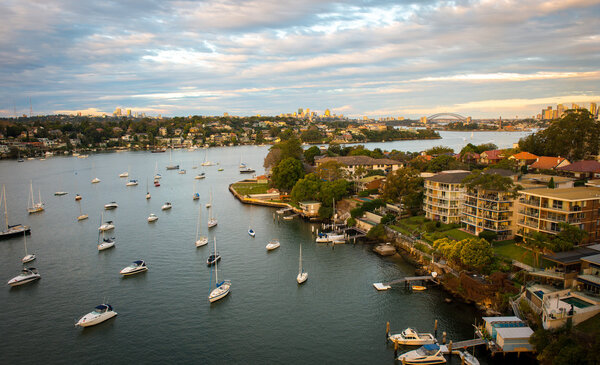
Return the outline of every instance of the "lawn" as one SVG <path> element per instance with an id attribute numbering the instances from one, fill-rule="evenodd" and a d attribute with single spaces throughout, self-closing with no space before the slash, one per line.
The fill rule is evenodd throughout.
<path id="1" fill-rule="evenodd" d="M 263 194 L 267 193 L 268 188 L 268 184 L 264 183 L 237 183 L 232 185 L 233 189 L 243 196 L 251 194 Z"/>
<path id="2" fill-rule="evenodd" d="M 493 244 L 494 251 L 496 255 L 510 260 L 516 260 L 524 263 L 530 266 L 533 266 L 533 255 L 530 250 L 524 248 L 516 245 L 513 240 L 498 242 Z"/>
<path id="3" fill-rule="evenodd" d="M 577 329 L 587 334 L 588 334 L 597 336 L 600 332 L 600 314 L 598 314 L 584 322 L 581 323 L 574 327 Z"/>

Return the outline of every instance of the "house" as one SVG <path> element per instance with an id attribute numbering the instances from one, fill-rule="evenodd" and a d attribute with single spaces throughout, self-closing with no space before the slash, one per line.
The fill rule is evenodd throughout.
<path id="1" fill-rule="evenodd" d="M 485 151 L 480 154 L 479 162 L 482 164 L 488 165 L 492 165 L 497 163 L 503 159 L 505 158 L 504 151 L 502 150 L 488 150 L 490 151 Z"/>
<path id="2" fill-rule="evenodd" d="M 426 213 L 426 218 L 443 222 L 448 224 L 453 223 L 460 223 L 462 212 L 462 202 L 464 198 L 465 189 L 462 183 L 463 179 L 471 173 L 469 171 L 459 170 L 448 170 L 425 178 L 425 194 L 423 208 Z"/>
<path id="3" fill-rule="evenodd" d="M 385 180 L 386 179 L 382 176 L 368 176 L 370 177 L 365 177 L 357 180 L 356 185 L 359 191 L 375 189 L 379 189 L 383 184 Z"/>
<path id="4" fill-rule="evenodd" d="M 529 166 L 529 170 L 555 170 L 556 168 L 566 166 L 570 164 L 570 163 L 566 158 L 560 157 L 539 156 L 535 162 Z"/>
<path id="5" fill-rule="evenodd" d="M 551 180 L 554 184 L 554 188 L 570 188 L 574 187 L 575 179 L 563 176 L 556 176 L 540 174 L 523 174 L 519 179 L 518 184 L 524 189 L 547 188 Z"/>
<path id="6" fill-rule="evenodd" d="M 256 182 L 260 184 L 267 184 L 268 182 L 268 177 L 265 175 L 261 175 L 256 177 Z"/>
<path id="7" fill-rule="evenodd" d="M 401 162 L 389 159 L 377 159 L 367 156 L 340 156 L 336 157 L 325 157 L 315 160 L 316 167 L 328 162 L 333 161 L 345 166 L 343 168 L 348 175 L 354 174 L 357 168 L 361 167 L 368 171 L 369 170 L 382 170 L 387 173 L 397 170 L 403 166 Z"/>
<path id="8" fill-rule="evenodd" d="M 576 178 L 583 179 L 589 178 L 600 177 L 600 162 L 593 160 L 583 160 L 574 162 L 568 165 L 556 168 L 556 170 L 565 174 L 568 176 L 572 176 Z"/>
<path id="9" fill-rule="evenodd" d="M 539 157 L 531 153 L 522 151 L 509 157 L 510 160 L 516 160 L 518 166 L 528 166 L 534 163 L 538 158 Z"/>
<path id="10" fill-rule="evenodd" d="M 321 207 L 321 202 L 315 201 L 301 201 L 303 202 L 298 202 L 299 207 L 302 211 L 302 213 L 306 216 L 313 217 L 318 215 L 319 208 Z"/>
<path id="11" fill-rule="evenodd" d="M 500 351 L 505 353 L 510 352 L 534 352 L 533 345 L 529 344 L 529 339 L 533 333 L 533 330 L 524 322 L 516 316 L 507 316 L 505 317 L 482 317 L 487 334 L 493 339 L 494 345 L 498 347 Z"/>
<path id="12" fill-rule="evenodd" d="M 467 152 L 458 158 L 464 163 L 471 164 L 477 164 L 480 158 L 480 154 L 473 152 Z"/>

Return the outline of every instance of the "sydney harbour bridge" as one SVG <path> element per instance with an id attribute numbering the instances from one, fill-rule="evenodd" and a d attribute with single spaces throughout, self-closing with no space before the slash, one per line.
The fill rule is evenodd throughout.
<path id="1" fill-rule="evenodd" d="M 427 122 L 433 121 L 440 122 L 450 122 L 454 121 L 469 122 L 471 118 L 470 117 L 466 117 L 456 113 L 444 112 L 442 113 L 438 113 L 431 115 L 426 118 Z"/>

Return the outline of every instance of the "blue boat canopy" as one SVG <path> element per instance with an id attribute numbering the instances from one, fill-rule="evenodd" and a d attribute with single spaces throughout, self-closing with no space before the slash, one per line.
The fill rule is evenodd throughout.
<path id="1" fill-rule="evenodd" d="M 436 351 L 440 349 L 439 345 L 435 344 L 425 344 L 427 345 L 423 345 L 423 348 L 429 351 Z"/>
<path id="2" fill-rule="evenodd" d="M 102 304 L 95 307 L 95 309 L 97 309 L 101 311 L 111 310 L 112 312 L 112 306 L 108 304 Z"/>
<path id="3" fill-rule="evenodd" d="M 144 263 L 144 261 L 142 260 L 137 260 L 133 262 L 134 264 L 139 265 L 143 265 Z"/>

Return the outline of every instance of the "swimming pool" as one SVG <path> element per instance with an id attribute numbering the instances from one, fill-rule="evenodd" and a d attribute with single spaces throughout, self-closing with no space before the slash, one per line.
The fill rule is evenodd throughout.
<path id="1" fill-rule="evenodd" d="M 561 301 L 565 302 L 565 303 L 573 305 L 575 307 L 580 308 L 584 308 L 594 305 L 590 303 L 575 297 L 568 297 L 566 298 L 562 298 Z"/>

